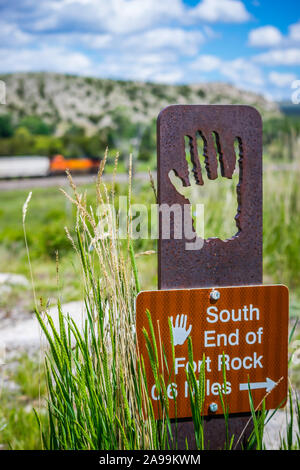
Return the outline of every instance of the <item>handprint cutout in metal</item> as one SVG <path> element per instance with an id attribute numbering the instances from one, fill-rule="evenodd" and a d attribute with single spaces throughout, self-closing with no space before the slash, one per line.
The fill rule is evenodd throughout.
<path id="1" fill-rule="evenodd" d="M 223 155 L 223 150 L 218 133 L 213 132 L 206 137 L 202 131 L 198 131 L 195 136 L 185 136 L 185 152 L 188 170 L 188 185 L 181 178 L 177 176 L 174 170 L 170 170 L 168 177 L 178 193 L 184 197 L 191 205 L 191 212 L 193 220 L 193 231 L 201 238 L 207 238 L 207 226 L 204 221 L 204 210 L 207 211 L 208 193 L 211 199 L 210 206 L 211 208 L 214 200 L 214 207 L 218 215 L 216 225 L 212 220 L 211 214 L 209 214 L 210 225 L 214 226 L 218 225 L 218 235 L 212 232 L 213 236 L 223 240 L 233 237 L 239 230 L 237 217 L 238 197 L 238 186 L 236 187 L 242 160 L 242 142 L 237 137 L 229 148 L 232 154 L 232 158 L 231 168 L 226 170 Z M 225 194 L 225 199 L 223 200 L 224 210 L 223 214 L 218 213 L 218 208 L 221 202 L 216 195 Z M 195 245 L 190 245 L 188 249 L 199 249 L 203 247 Z M 212 172 L 208 161 L 213 158 L 214 163 Z M 231 198 L 234 193 L 234 187 L 237 194 L 236 202 Z M 208 184 L 212 186 L 208 191 L 207 188 Z M 207 143 L 212 139 L 213 143 Z M 236 176 L 233 181 L 233 173 Z"/>
<path id="2" fill-rule="evenodd" d="M 165 204 L 170 205 L 177 204 L 184 206 L 198 201 L 190 201 L 186 196 L 186 190 L 191 184 L 191 177 L 197 185 L 205 187 L 212 180 L 219 178 L 231 179 L 235 169 L 239 172 L 237 188 L 237 209 L 235 217 L 237 229 L 233 236 L 225 240 L 215 237 L 202 240 L 203 244 L 196 244 L 199 239 L 195 230 L 192 234 L 192 239 L 174 237 L 174 227 L 170 229 L 171 237 L 165 240 L 161 235 L 162 221 L 160 217 L 159 262 L 159 288 L 190 287 L 229 285 L 239 285 L 245 283 L 262 283 L 262 168 L 261 164 L 262 142 L 262 125 L 259 113 L 253 108 L 246 106 L 228 106 L 176 105 L 168 107 L 160 113 L 158 120 L 158 197 L 160 205 Z M 185 138 L 189 138 L 190 156 L 190 171 L 186 157 Z M 193 252 L 186 250 L 187 242 L 194 242 L 196 248 Z M 197 140 L 203 142 L 203 152 L 199 156 Z M 204 186 L 204 173 L 208 179 Z M 229 217 L 225 212 L 223 217 Z M 174 184 L 176 178 L 178 184 Z"/>

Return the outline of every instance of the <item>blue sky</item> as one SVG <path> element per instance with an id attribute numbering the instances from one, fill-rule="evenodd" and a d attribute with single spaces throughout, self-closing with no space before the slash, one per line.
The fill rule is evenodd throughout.
<path id="1" fill-rule="evenodd" d="M 300 78 L 300 0 L 99 0 L 0 0 L 0 72 L 33 71 L 49 71 L 102 77 L 171 83 L 197 83 L 205 81 L 225 81 L 239 87 L 261 93 L 275 99 L 289 98 L 291 94 L 291 83 Z"/>

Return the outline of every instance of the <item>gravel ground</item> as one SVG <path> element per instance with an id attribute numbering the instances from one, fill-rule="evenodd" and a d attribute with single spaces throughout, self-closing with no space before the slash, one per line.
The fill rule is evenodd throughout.
<path id="1" fill-rule="evenodd" d="M 277 410 L 275 414 L 265 428 L 264 438 L 264 442 L 267 450 L 277 450 L 280 446 L 280 437 L 286 440 L 287 421 L 286 412 L 285 410 Z M 295 441 L 296 438 L 296 433 L 294 428 L 293 437 Z"/>
<path id="2" fill-rule="evenodd" d="M 17 319 L 15 315 L 14 319 L 7 318 L 2 323 L 0 320 L 0 344 L 5 351 L 6 356 L 8 358 L 17 352 L 26 352 L 35 351 L 41 347 L 45 347 L 46 345 L 40 326 L 37 319 L 34 314 L 31 315 L 27 314 Z M 64 314 L 68 314 L 74 319 L 80 330 L 80 326 L 83 324 L 84 312 L 84 303 L 80 301 L 63 304 L 62 309 Z M 48 312 L 52 319 L 56 328 L 60 327 L 59 326 L 58 312 L 57 307 L 51 307 Z"/>

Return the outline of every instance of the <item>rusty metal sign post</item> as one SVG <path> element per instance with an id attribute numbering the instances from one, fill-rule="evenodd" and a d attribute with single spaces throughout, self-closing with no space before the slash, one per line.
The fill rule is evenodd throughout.
<path id="1" fill-rule="evenodd" d="M 237 188 L 238 209 L 236 218 L 237 235 L 225 241 L 215 238 L 204 240 L 204 246 L 199 250 L 186 250 L 186 242 L 191 240 L 170 238 L 165 240 L 160 234 L 158 245 L 158 289 L 186 288 L 212 286 L 232 286 L 262 283 L 262 122 L 259 113 L 253 108 L 245 106 L 229 106 L 173 105 L 163 110 L 158 117 L 157 141 L 158 151 L 158 205 L 167 204 L 171 206 L 175 204 L 186 205 L 190 202 L 177 192 L 169 177 L 170 170 L 174 170 L 185 186 L 190 185 L 185 149 L 184 137 L 188 136 L 191 143 L 191 155 L 196 183 L 202 186 L 204 172 L 206 172 L 209 180 L 214 180 L 220 177 L 231 178 L 235 168 L 239 166 L 239 182 Z M 204 165 L 199 161 L 196 136 L 199 132 L 204 144 Z M 239 158 L 237 162 L 233 144 L 237 139 L 239 143 Z M 221 174 L 217 175 L 220 162 Z M 218 148 L 216 148 L 214 135 L 218 143 Z"/>
<path id="2" fill-rule="evenodd" d="M 219 358 L 223 350 L 227 356 L 228 379 L 232 393 L 228 395 L 231 406 L 231 414 L 229 420 L 229 433 L 239 437 L 241 432 L 246 439 L 250 434 L 248 394 L 249 385 L 257 404 L 268 391 L 277 388 L 270 395 L 268 406 L 280 405 L 286 396 L 288 292 L 284 286 L 262 286 L 262 123 L 260 115 L 254 108 L 246 106 L 174 105 L 166 108 L 160 113 L 157 124 L 158 174 L 158 206 L 181 207 L 191 204 L 173 185 L 169 175 L 172 169 L 184 186 L 190 186 L 192 177 L 197 185 L 203 185 L 205 172 L 209 180 L 232 177 L 235 170 L 239 172 L 237 194 L 236 235 L 224 241 L 218 238 L 200 239 L 195 230 L 187 238 L 184 233 L 178 238 L 175 219 L 171 219 L 170 236 L 165 237 L 163 233 L 163 219 L 159 218 L 158 262 L 158 291 L 152 293 L 142 292 L 137 299 L 137 333 L 139 345 L 143 350 L 141 329 L 145 324 L 145 309 L 149 308 L 154 321 L 159 318 L 161 327 L 166 329 L 168 317 L 173 317 L 173 329 L 180 337 L 176 345 L 176 364 L 181 391 L 178 395 L 179 403 L 177 417 L 183 419 L 178 428 L 179 448 L 185 448 L 186 438 L 190 449 L 194 447 L 194 431 L 186 398 L 182 372 L 185 366 L 184 360 L 187 336 L 192 336 L 194 350 L 198 348 L 201 353 L 205 352 L 207 358 L 206 369 L 208 380 L 206 384 L 205 417 L 204 433 L 207 445 L 212 449 L 223 448 L 225 426 L 217 398 L 220 373 L 215 373 L 220 366 Z M 189 143 L 193 174 L 189 174 L 185 148 L 186 138 Z M 198 146 L 200 138 L 204 155 L 199 155 Z M 192 214 L 188 213 L 190 223 L 193 228 Z M 187 249 L 187 243 L 194 244 L 193 249 Z M 280 370 L 273 370 L 280 363 Z M 155 389 L 152 399 L 155 403 Z"/>

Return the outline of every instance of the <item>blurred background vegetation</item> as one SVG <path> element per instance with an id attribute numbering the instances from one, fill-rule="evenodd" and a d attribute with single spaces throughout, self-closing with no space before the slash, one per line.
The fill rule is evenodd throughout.
<path id="1" fill-rule="evenodd" d="M 156 119 L 159 112 L 169 104 L 243 104 L 253 106 L 259 110 L 263 118 L 264 126 L 264 159 L 275 163 L 295 161 L 299 152 L 300 124 L 300 115 L 299 106 L 272 102 L 257 94 L 245 91 L 225 83 L 205 83 L 190 85 L 171 85 L 113 80 L 48 73 L 17 73 L 0 75 L 10 93 L 7 105 L 0 110 L 0 156 L 19 155 L 42 155 L 51 157 L 55 154 L 61 154 L 67 157 L 102 157 L 106 147 L 120 152 L 120 170 L 124 171 L 129 153 L 133 153 L 133 164 L 138 171 L 156 167 Z"/>
<path id="2" fill-rule="evenodd" d="M 134 150 L 135 162 L 137 169 L 144 169 L 148 168 L 155 169 L 156 165 L 156 119 L 152 119 L 147 125 L 130 121 L 124 110 L 117 108 L 112 114 L 113 124 L 98 131 L 89 137 L 84 128 L 72 124 L 62 136 L 55 136 L 55 126 L 47 124 L 41 117 L 33 115 L 24 117 L 15 123 L 11 114 L 0 115 L 0 156 L 19 155 L 41 155 L 50 157 L 56 154 L 63 154 L 66 158 L 87 157 L 102 157 L 106 147 L 121 150 L 120 162 L 125 162 L 130 152 Z M 263 136 L 264 150 L 264 158 L 266 162 L 278 163 L 285 162 L 296 162 L 299 151 L 300 127 L 300 115 L 282 115 L 275 117 L 271 117 L 264 120 L 264 132 Z M 136 136 L 140 136 L 138 142 L 132 143 Z"/>

